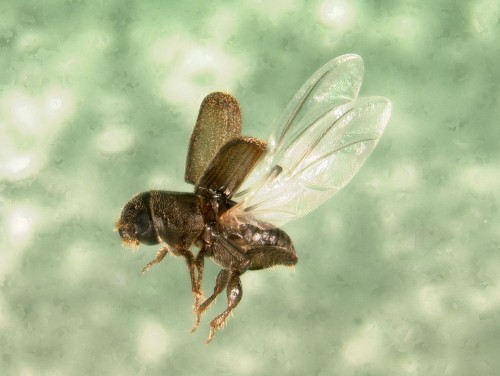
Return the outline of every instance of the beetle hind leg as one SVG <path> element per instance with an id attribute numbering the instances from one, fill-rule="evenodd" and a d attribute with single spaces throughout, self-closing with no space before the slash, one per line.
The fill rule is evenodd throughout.
<path id="1" fill-rule="evenodd" d="M 239 279 L 240 273 L 237 271 L 232 271 L 229 277 L 226 290 L 227 296 L 227 306 L 226 310 L 213 319 L 210 323 L 210 331 L 209 336 L 206 343 L 209 343 L 213 338 L 217 330 L 221 329 L 224 325 L 229 315 L 239 303 L 242 297 L 243 292 L 240 277 Z"/>
<path id="2" fill-rule="evenodd" d="M 214 301 L 219 294 L 224 290 L 228 284 L 230 274 L 229 270 L 222 269 L 217 275 L 216 282 L 212 295 L 208 298 L 200 305 L 195 309 L 196 320 L 191 330 L 191 333 L 195 331 L 198 327 L 200 323 L 202 314 L 207 310 Z"/>

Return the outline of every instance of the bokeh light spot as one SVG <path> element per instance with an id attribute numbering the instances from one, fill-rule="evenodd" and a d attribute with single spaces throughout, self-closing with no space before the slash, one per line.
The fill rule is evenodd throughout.
<path id="1" fill-rule="evenodd" d="M 222 47 L 216 44 L 207 45 L 199 43 L 187 36 L 177 35 L 179 36 L 160 39 L 154 43 L 151 52 L 152 62 L 161 65 L 161 71 L 166 69 L 170 72 L 164 79 L 160 88 L 165 99 L 169 102 L 176 105 L 187 105 L 193 108 L 197 107 L 201 99 L 209 92 L 219 90 L 231 91 L 241 78 L 242 64 L 240 60 L 226 53 Z"/>
<path id="2" fill-rule="evenodd" d="M 157 323 L 149 322 L 144 324 L 141 330 L 138 341 L 138 353 L 141 359 L 146 362 L 151 363 L 159 360 L 167 353 L 168 347 L 168 337 L 167 333 L 163 327 Z"/>
<path id="3" fill-rule="evenodd" d="M 33 235 L 33 231 L 34 225 L 36 221 L 36 214 L 34 208 L 26 206 L 13 206 L 7 214 L 7 231 L 11 241 L 13 244 L 22 245 L 28 242 Z"/>
<path id="4" fill-rule="evenodd" d="M 343 0 L 325 0 L 320 4 L 319 9 L 319 13 L 318 15 L 321 23 L 328 27 L 340 29 L 346 29 L 351 26 L 354 20 L 355 16 L 355 12 L 353 8 L 350 3 Z"/>
<path id="5" fill-rule="evenodd" d="M 24 155 L 26 156 L 19 156 L 13 157 L 6 162 L 5 165 L 6 169 L 10 172 L 14 174 L 26 169 L 30 164 L 31 162 L 31 157 Z"/>
<path id="6" fill-rule="evenodd" d="M 116 126 L 112 126 L 107 129 L 103 131 L 97 136 L 96 141 L 96 145 L 99 151 L 104 154 L 109 155 L 113 155 L 122 153 L 128 150 L 132 146 L 134 141 L 133 137 L 130 133 L 123 129 Z"/>
<path id="7" fill-rule="evenodd" d="M 381 355 L 379 350 L 383 348 L 382 343 L 382 337 L 380 331 L 377 326 L 373 324 L 364 326 L 361 331 L 356 334 L 351 340 L 346 343 L 343 354 L 345 361 L 352 366 L 359 367 L 374 360 Z"/>

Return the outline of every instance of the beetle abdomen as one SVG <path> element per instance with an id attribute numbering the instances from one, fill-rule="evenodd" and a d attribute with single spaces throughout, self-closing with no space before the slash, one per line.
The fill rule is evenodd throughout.
<path id="1" fill-rule="evenodd" d="M 243 224 L 238 227 L 245 245 L 245 248 L 250 249 L 270 246 L 286 248 L 293 250 L 293 244 L 289 236 L 282 230 L 276 227 L 269 229 L 262 229 L 256 226 L 248 224 Z"/>

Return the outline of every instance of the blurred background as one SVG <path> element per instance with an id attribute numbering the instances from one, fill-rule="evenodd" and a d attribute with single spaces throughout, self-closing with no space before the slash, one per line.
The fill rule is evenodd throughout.
<path id="1" fill-rule="evenodd" d="M 500 366 L 500 286 L 499 163 L 500 3 L 492 1 L 349 1 L 345 0 L 205 2 L 191 1 L 4 1 L 0 1 L 0 360 L 1 375 L 257 375 L 496 375 Z M 157 248 L 142 246 L 136 253 L 122 247 L 113 226 L 124 204 L 135 193 L 152 189 L 192 191 L 183 180 L 187 144 L 202 98 L 214 89 L 233 92 L 243 108 L 244 134 L 264 138 L 297 89 L 324 63 L 344 53 L 358 53 L 365 61 L 365 76 L 361 95 L 384 95 L 393 101 L 393 116 L 376 150 L 350 185 L 315 212 L 284 227 L 293 239 L 300 259 L 295 271 L 284 268 L 246 273 L 243 277 L 244 296 L 228 326 L 207 346 L 208 322 L 226 306 L 224 293 L 204 318 L 197 332 L 188 334 L 194 320 L 189 279 L 183 260 L 169 257 L 142 276 L 139 270 L 154 257 Z M 210 293 L 218 269 L 208 260 L 204 291 Z"/>

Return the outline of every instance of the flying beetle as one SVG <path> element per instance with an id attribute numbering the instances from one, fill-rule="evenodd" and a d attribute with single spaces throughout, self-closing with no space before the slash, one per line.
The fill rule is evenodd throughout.
<path id="1" fill-rule="evenodd" d="M 136 246 L 142 243 L 149 245 L 164 244 L 154 259 L 144 267 L 143 272 L 162 261 L 167 254 L 183 257 L 188 267 L 194 299 L 193 311 L 196 317 L 192 332 L 198 328 L 202 315 L 220 293 L 226 290 L 227 308 L 211 321 L 207 343 L 211 341 L 241 300 L 243 291 L 240 276 L 248 271 L 263 269 L 278 265 L 293 266 L 298 260 L 291 238 L 279 226 L 309 213 L 344 187 L 357 172 L 373 150 L 382 134 L 391 114 L 391 102 L 383 97 L 358 98 L 363 76 L 364 66 L 360 56 L 350 54 L 335 58 L 316 71 L 298 91 L 272 129 L 267 142 L 241 135 L 241 112 L 236 99 L 229 94 L 217 92 L 208 95 L 202 102 L 197 120 L 189 142 L 185 173 L 185 181 L 194 185 L 194 193 L 184 193 L 154 190 L 137 194 L 124 206 L 116 227 L 124 244 Z M 202 296 L 202 282 L 205 258 L 210 258 L 222 268 L 217 276 L 213 292 L 206 300 Z M 194 246 L 200 250 L 195 256 L 190 249 Z"/>

